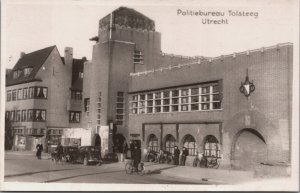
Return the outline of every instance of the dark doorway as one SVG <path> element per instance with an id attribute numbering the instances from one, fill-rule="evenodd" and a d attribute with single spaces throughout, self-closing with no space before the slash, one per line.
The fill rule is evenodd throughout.
<path id="1" fill-rule="evenodd" d="M 101 146 L 101 139 L 98 133 L 97 135 L 96 133 L 95 138 L 95 146 Z"/>

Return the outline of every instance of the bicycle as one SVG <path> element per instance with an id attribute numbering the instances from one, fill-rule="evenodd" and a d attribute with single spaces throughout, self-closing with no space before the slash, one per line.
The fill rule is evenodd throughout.
<path id="1" fill-rule="evenodd" d="M 138 168 L 137 169 L 133 166 L 133 162 L 131 161 L 132 162 L 128 162 L 125 164 L 125 168 L 126 174 L 133 174 L 134 172 L 140 175 L 144 175 L 145 171 L 145 167 L 143 162 L 142 164 L 142 162 L 138 164 Z"/>
<path id="2" fill-rule="evenodd" d="M 199 167 L 200 166 L 202 168 L 213 168 L 218 169 L 219 165 L 218 157 L 213 156 L 211 157 L 203 156 L 201 160 L 200 161 Z"/>

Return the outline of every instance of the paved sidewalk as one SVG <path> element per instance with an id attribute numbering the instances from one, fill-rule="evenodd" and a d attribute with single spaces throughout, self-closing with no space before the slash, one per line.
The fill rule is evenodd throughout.
<path id="1" fill-rule="evenodd" d="M 17 155 L 24 156 L 36 156 L 36 151 L 5 151 L 5 154 Z M 48 153 L 44 153 L 43 151 L 41 158 L 42 159 L 51 159 L 51 155 Z"/>

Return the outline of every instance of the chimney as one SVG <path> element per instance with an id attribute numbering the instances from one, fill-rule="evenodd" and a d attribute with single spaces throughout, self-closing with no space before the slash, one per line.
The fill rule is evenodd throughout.
<path id="1" fill-rule="evenodd" d="M 66 65 L 72 65 L 73 57 L 73 48 L 69 47 L 65 47 L 64 52 L 64 60 Z"/>
<path id="2" fill-rule="evenodd" d="M 25 52 L 21 52 L 20 54 L 20 58 L 22 58 L 25 54 Z"/>

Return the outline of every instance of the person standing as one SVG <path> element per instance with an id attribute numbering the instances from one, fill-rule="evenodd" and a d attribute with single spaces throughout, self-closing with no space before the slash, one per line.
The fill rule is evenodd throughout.
<path id="1" fill-rule="evenodd" d="M 126 141 L 125 139 L 122 146 L 123 152 L 123 158 L 122 160 L 123 162 L 125 158 L 126 160 L 127 156 L 128 146 Z"/>
<path id="2" fill-rule="evenodd" d="M 37 159 L 41 159 L 41 154 L 43 150 L 43 148 L 42 144 L 37 144 L 36 148 L 37 150 L 36 154 L 37 158 Z"/>
<path id="3" fill-rule="evenodd" d="M 57 155 L 56 160 L 57 161 L 62 161 L 63 151 L 63 147 L 60 142 L 59 142 L 55 151 L 56 151 L 56 157 Z"/>
<path id="4" fill-rule="evenodd" d="M 174 148 L 174 163 L 175 165 L 179 165 L 179 159 L 180 151 L 176 145 Z"/>
<path id="5" fill-rule="evenodd" d="M 141 161 L 141 149 L 136 145 L 135 144 L 134 149 L 132 154 L 133 166 L 136 172 L 137 170 L 138 172 L 138 166 Z"/>
<path id="6" fill-rule="evenodd" d="M 188 155 L 188 150 L 184 147 L 183 146 L 181 161 L 181 165 L 184 166 L 185 166 L 186 158 Z"/>

